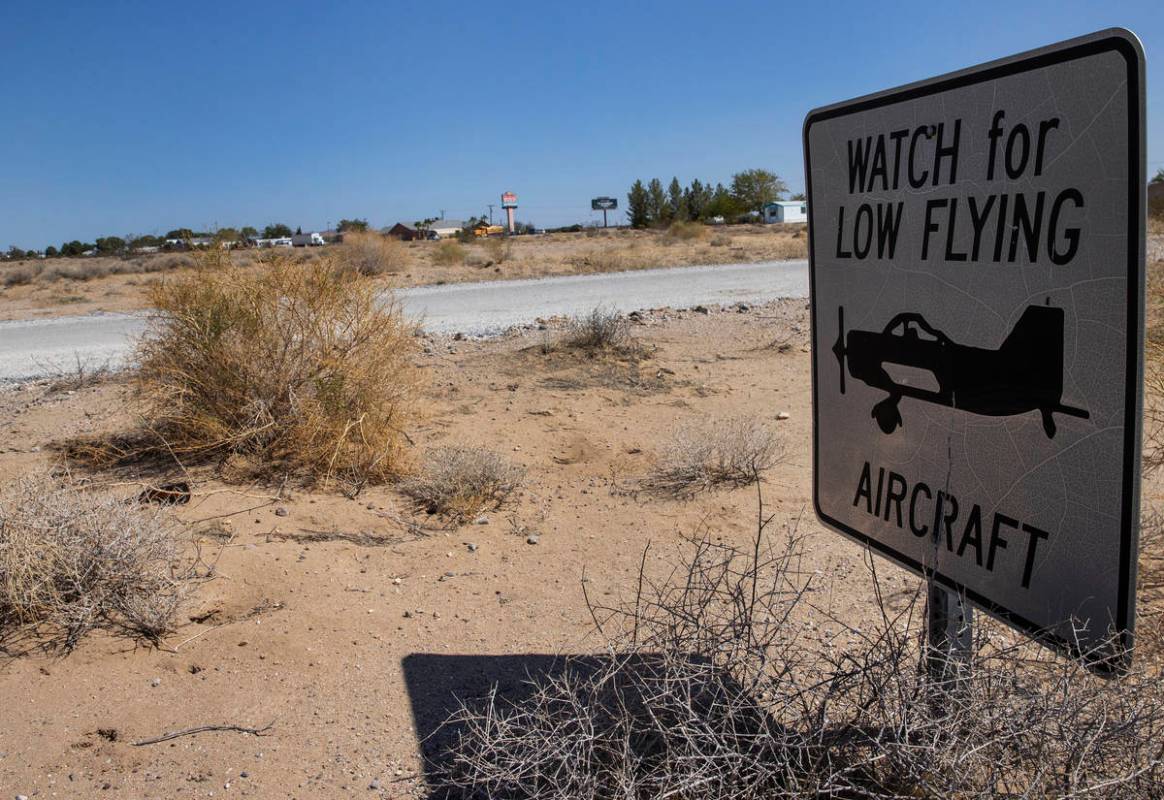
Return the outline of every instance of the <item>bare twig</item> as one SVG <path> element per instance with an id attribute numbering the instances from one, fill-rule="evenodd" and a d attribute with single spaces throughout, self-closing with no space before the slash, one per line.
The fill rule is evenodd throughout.
<path id="1" fill-rule="evenodd" d="M 258 736 L 264 736 L 274 725 L 277 720 L 273 720 L 261 728 L 252 728 L 232 724 L 210 725 L 199 726 L 165 733 L 159 736 L 132 742 L 132 746 L 143 746 L 155 744 L 185 736 L 194 735 L 206 732 L 223 731 L 236 732 Z"/>

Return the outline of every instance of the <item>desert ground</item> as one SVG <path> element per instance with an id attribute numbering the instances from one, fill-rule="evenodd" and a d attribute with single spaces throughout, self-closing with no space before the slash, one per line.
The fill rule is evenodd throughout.
<path id="1" fill-rule="evenodd" d="M 803 225 L 753 225 L 712 227 L 691 224 L 668 231 L 617 229 L 593 229 L 578 233 L 562 233 L 484 240 L 463 245 L 453 241 L 396 242 L 377 255 L 380 284 L 385 288 L 607 272 L 656 267 L 768 261 L 807 257 L 807 243 Z M 0 320 L 141 310 L 148 307 L 148 289 L 164 276 L 180 277 L 190 272 L 195 260 L 186 253 L 164 253 L 123 259 L 98 257 L 0 263 Z M 235 251 L 235 263 L 249 264 L 272 254 L 268 251 Z M 320 248 L 294 249 L 295 258 L 311 259 L 335 248 L 331 246 Z"/>
<path id="2" fill-rule="evenodd" d="M 602 653 L 591 606 L 620 604 L 636 596 L 639 575 L 666 577 L 693 535 L 747 549 L 761 513 L 774 515 L 769 537 L 804 536 L 801 571 L 815 581 L 788 628 L 817 648 L 844 649 L 876 621 L 878 591 L 891 611 L 916 603 L 921 581 L 817 524 L 811 506 L 811 401 L 808 305 L 801 299 L 754 306 L 647 310 L 630 317 L 636 353 L 590 353 L 557 346 L 569 325 L 564 319 L 537 322 L 490 340 L 424 336 L 417 358 L 426 414 L 407 433 L 413 458 L 446 445 L 481 445 L 525 469 L 520 488 L 502 505 L 460 520 L 425 512 L 393 482 L 352 491 L 289 479 L 226 483 L 212 466 L 92 468 L 65 457 L 67 441 L 128 431 L 140 422 L 130 380 L 119 374 L 0 386 L 0 484 L 51 470 L 136 503 L 143 488 L 174 480 L 190 481 L 190 502 L 173 509 L 196 543 L 203 568 L 179 613 L 177 627 L 155 644 L 95 631 L 70 651 L 13 646 L 0 662 L 0 793 L 29 797 L 205 798 L 410 797 L 426 795 L 432 758 L 442 744 L 440 724 L 461 699 L 481 698 L 493 684 L 518 697 L 528 676 L 552 669 L 563 654 Z M 658 492 L 645 480 L 679 429 L 714 429 L 733 417 L 754 420 L 778 436 L 779 456 L 758 485 L 714 488 L 681 497 Z M 1141 594 L 1143 658 L 1159 658 L 1159 584 Z M 1164 486 L 1156 469 L 1145 476 L 1142 499 L 1148 512 L 1164 501 Z M 1151 302 L 1150 341 L 1160 342 L 1159 304 Z M 1158 299 L 1163 261 L 1155 261 L 1151 284 Z M 43 305 L 14 310 L 4 298 L 6 314 L 42 313 Z M 1159 408 L 1158 385 L 1151 385 L 1148 407 Z M 122 275 L 77 285 L 88 290 Z M 979 617 L 990 632 L 1002 626 Z"/>
<path id="3" fill-rule="evenodd" d="M 427 515 L 391 486 L 369 488 L 356 497 L 294 485 L 223 484 L 207 470 L 193 470 L 193 500 L 175 512 L 190 526 L 212 571 L 191 595 L 178 628 L 156 648 L 105 635 L 92 635 L 66 656 L 31 652 L 3 660 L 0 693 L 6 699 L 0 731 L 0 792 L 31 797 L 207 798 L 408 797 L 424 794 L 426 739 L 461 697 L 481 696 L 493 682 L 512 690 L 558 655 L 596 651 L 585 593 L 601 604 L 633 595 L 641 557 L 648 575 L 665 575 L 686 537 L 702 533 L 745 548 L 755 533 L 760 495 L 779 539 L 791 525 L 806 537 L 804 568 L 822 579 L 794 627 L 824 647 L 844 647 L 875 610 L 868 556 L 861 548 L 818 526 L 811 511 L 808 313 L 805 301 L 779 301 L 761 307 L 712 309 L 707 313 L 665 309 L 639 315 L 633 334 L 646 350 L 643 359 L 592 358 L 547 347 L 561 326 L 535 325 L 493 341 L 426 340 L 421 362 L 433 399 L 429 415 L 412 435 L 417 452 L 451 443 L 487 446 L 527 469 L 524 485 L 505 506 L 456 525 Z M 0 481 L 64 465 L 57 445 L 70 437 L 122 430 L 133 423 L 128 384 L 115 378 L 84 386 L 45 382 L 4 389 L 0 396 Z M 757 486 L 702 492 L 683 500 L 645 492 L 640 481 L 676 427 L 742 415 L 771 426 L 785 447 L 779 462 Z M 914 598 L 920 581 L 879 559 L 876 572 L 890 607 L 900 608 Z M 79 470 L 73 477 L 133 496 L 158 474 Z M 139 746 L 135 742 L 202 725 L 235 725 L 264 732 L 212 731 Z M 1163 487 L 1155 476 L 1145 481 L 1145 507 L 1161 502 Z"/>

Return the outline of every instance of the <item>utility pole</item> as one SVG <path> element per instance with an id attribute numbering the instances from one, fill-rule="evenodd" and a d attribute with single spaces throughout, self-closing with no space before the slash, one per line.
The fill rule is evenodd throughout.
<path id="1" fill-rule="evenodd" d="M 493 224 L 493 214 L 494 204 L 488 204 L 489 214 L 489 225 L 492 226 Z"/>
<path id="2" fill-rule="evenodd" d="M 445 209 L 440 209 L 440 219 L 444 221 L 445 215 Z"/>

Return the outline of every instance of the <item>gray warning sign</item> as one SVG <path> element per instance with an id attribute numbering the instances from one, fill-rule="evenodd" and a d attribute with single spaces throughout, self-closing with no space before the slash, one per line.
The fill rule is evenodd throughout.
<path id="1" fill-rule="evenodd" d="M 1144 263 L 1144 57 L 1137 38 L 1125 30 L 1112 30 L 809 113 L 804 128 L 810 228 L 814 409 L 814 498 L 824 523 L 958 592 L 983 609 L 1033 635 L 1110 668 L 1129 647 L 1133 628 L 1139 489 Z"/>

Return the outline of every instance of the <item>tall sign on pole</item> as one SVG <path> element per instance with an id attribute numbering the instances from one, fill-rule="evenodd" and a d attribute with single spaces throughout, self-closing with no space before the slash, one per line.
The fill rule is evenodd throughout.
<path id="1" fill-rule="evenodd" d="M 603 212 L 604 228 L 607 228 L 607 212 L 610 210 L 616 210 L 618 206 L 617 199 L 609 197 L 598 197 L 592 199 L 592 210 L 600 210 Z"/>
<path id="2" fill-rule="evenodd" d="M 517 196 L 513 193 L 508 191 L 501 194 L 501 204 L 506 213 L 507 219 L 507 227 L 508 233 L 512 235 L 515 230 L 514 212 L 517 207 Z"/>
<path id="3" fill-rule="evenodd" d="M 1144 55 L 1136 36 L 1124 30 L 1109 30 L 922 82 L 814 110 L 805 119 L 804 140 L 810 219 L 810 268 L 813 328 L 814 502 L 822 522 L 931 580 L 931 642 L 950 651 L 967 636 L 969 603 L 1108 672 L 1124 666 L 1132 643 L 1139 508 L 1145 216 Z"/>

